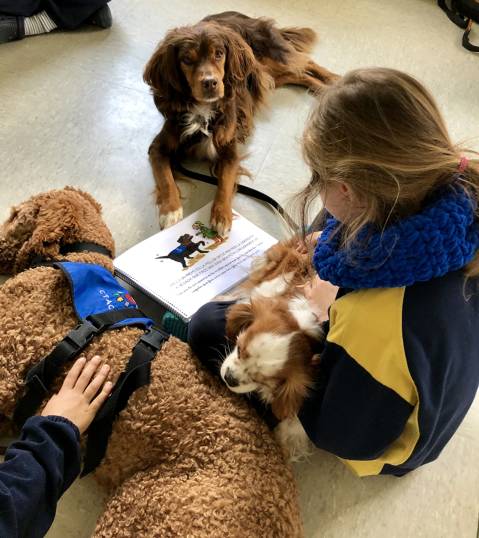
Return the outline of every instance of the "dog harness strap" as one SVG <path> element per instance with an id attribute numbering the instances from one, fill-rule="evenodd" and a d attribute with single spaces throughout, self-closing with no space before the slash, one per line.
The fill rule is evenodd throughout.
<path id="1" fill-rule="evenodd" d="M 25 379 L 26 393 L 17 404 L 14 414 L 14 421 L 20 428 L 27 419 L 34 414 L 48 393 L 61 367 L 71 361 L 87 346 L 94 336 L 99 334 L 110 328 L 120 321 L 126 318 L 137 318 L 143 314 L 137 309 L 126 308 L 89 316 L 67 334 L 46 357 L 28 371 Z"/>
<path id="2" fill-rule="evenodd" d="M 14 420 L 20 427 L 30 415 L 34 414 L 48 393 L 61 368 L 80 354 L 94 337 L 106 330 L 114 329 L 129 325 L 137 325 L 147 329 L 153 325 L 153 321 L 145 316 L 137 307 L 136 303 L 127 290 L 123 288 L 106 268 L 93 264 L 70 262 L 54 262 L 51 266 L 62 271 L 69 283 L 73 306 L 80 323 L 65 336 L 46 357 L 28 371 L 25 381 L 26 393 L 20 400 L 14 412 Z M 87 243 L 76 244 L 78 248 L 86 248 Z"/>
<path id="3" fill-rule="evenodd" d="M 87 252 L 94 252 L 102 254 L 110 258 L 113 256 L 110 250 L 103 246 L 96 243 L 88 242 L 74 242 L 76 243 L 65 244 L 60 246 L 60 254 L 64 256 L 70 253 Z M 48 266 L 52 266 L 61 260 L 46 260 L 44 256 L 37 254 L 32 258 L 30 263 L 31 267 Z"/>
<path id="4" fill-rule="evenodd" d="M 73 243 L 61 245 L 60 252 L 63 256 L 69 253 L 86 252 L 93 252 L 102 254 L 110 258 L 112 257 L 111 251 L 105 247 L 96 243 L 88 242 L 77 242 Z"/>
<path id="5" fill-rule="evenodd" d="M 120 376 L 110 396 L 98 413 L 88 430 L 88 437 L 83 469 L 81 476 L 85 476 L 94 470 L 101 462 L 106 452 L 114 421 L 121 411 L 125 408 L 132 393 L 150 382 L 150 372 L 151 362 L 169 336 L 168 334 L 157 328 L 153 327 L 140 338 L 133 351 L 126 368 Z"/>

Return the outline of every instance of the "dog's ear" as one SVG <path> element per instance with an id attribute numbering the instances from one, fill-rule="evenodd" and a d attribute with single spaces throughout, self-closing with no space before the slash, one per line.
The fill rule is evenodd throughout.
<path id="1" fill-rule="evenodd" d="M 64 190 L 67 191 L 72 191 L 76 193 L 81 196 L 96 209 L 99 214 L 103 213 L 102 212 L 102 207 L 100 203 L 91 195 L 87 192 L 77 188 L 70 186 L 66 186 Z"/>
<path id="2" fill-rule="evenodd" d="M 0 274 L 11 274 L 14 270 L 15 263 L 19 252 L 24 244 L 30 237 L 36 225 L 36 221 L 39 208 L 38 204 L 34 200 L 30 200 L 12 208 L 9 217 L 0 227 Z"/>
<path id="3" fill-rule="evenodd" d="M 227 312 L 226 321 L 226 336 L 233 342 L 236 340 L 237 336 L 251 324 L 253 320 L 253 312 L 251 304 L 247 303 L 237 303 L 230 307 Z"/>
<path id="4" fill-rule="evenodd" d="M 33 228 L 30 235 L 19 250 L 15 260 L 14 273 L 27 268 L 31 262 L 32 255 L 38 255 L 48 258 L 55 258 L 59 256 L 61 245 L 82 241 L 92 242 L 106 247 L 110 252 L 114 253 L 114 243 L 110 232 L 102 218 L 99 204 L 88 194 L 73 188 L 68 188 L 60 190 L 54 190 L 34 197 L 33 201 L 36 205 L 37 209 Z"/>
<path id="5" fill-rule="evenodd" d="M 66 196 L 60 194 L 50 198 L 46 197 L 41 203 L 36 220 L 36 225 L 30 238 L 24 243 L 17 256 L 16 263 L 16 272 L 29 266 L 31 254 L 33 253 L 46 257 L 58 257 L 62 240 L 68 242 L 68 235 L 74 235 L 78 230 L 78 207 Z"/>
<path id="6" fill-rule="evenodd" d="M 296 372 L 291 374 L 288 378 L 283 381 L 275 392 L 271 407 L 274 414 L 279 420 L 283 420 L 289 417 L 296 415 L 299 411 L 308 391 L 309 379 L 304 373 Z"/>
<path id="7" fill-rule="evenodd" d="M 155 103 L 158 108 L 163 114 L 168 115 L 169 111 L 179 110 L 185 99 L 185 95 L 189 92 L 189 87 L 181 70 L 178 57 L 178 50 L 183 40 L 188 37 L 187 28 L 178 28 L 172 30 L 167 34 L 154 53 L 146 65 L 143 76 L 144 81 L 152 88 Z"/>
<path id="8" fill-rule="evenodd" d="M 272 78 L 267 75 L 255 57 L 253 51 L 246 41 L 242 38 L 240 34 L 231 29 L 223 28 L 221 30 L 225 47 L 227 52 L 225 67 L 225 94 L 229 97 L 232 95 L 235 89 L 241 86 L 247 89 L 257 103 L 262 102 L 268 89 L 272 88 L 273 84 Z"/>
<path id="9" fill-rule="evenodd" d="M 286 367 L 284 373 L 284 379 L 274 392 L 273 400 L 271 405 L 273 413 L 279 420 L 283 420 L 298 413 L 312 383 L 312 358 L 314 357 L 309 340 L 300 333 L 293 335 L 289 347 L 289 355 Z"/>

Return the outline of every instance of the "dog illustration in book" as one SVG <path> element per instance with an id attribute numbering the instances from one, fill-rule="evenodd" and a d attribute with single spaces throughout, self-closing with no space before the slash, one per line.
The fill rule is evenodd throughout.
<path id="1" fill-rule="evenodd" d="M 191 255 L 197 252 L 201 254 L 206 254 L 209 252 L 200 248 L 200 247 L 205 245 L 204 241 L 192 242 L 193 236 L 189 234 L 184 234 L 178 238 L 179 247 L 177 247 L 168 254 L 164 256 L 156 256 L 156 259 L 169 259 L 181 263 L 184 269 L 189 268 L 185 259 L 193 259 Z"/>
<path id="2" fill-rule="evenodd" d="M 196 235 L 201 235 L 205 239 L 213 241 L 213 244 L 208 246 L 208 250 L 212 250 L 217 247 L 226 240 L 215 230 L 206 226 L 202 221 L 196 221 L 192 226 L 195 231 L 197 232 Z"/>

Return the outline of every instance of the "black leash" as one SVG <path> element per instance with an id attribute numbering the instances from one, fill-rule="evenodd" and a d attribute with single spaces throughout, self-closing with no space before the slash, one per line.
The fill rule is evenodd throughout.
<path id="1" fill-rule="evenodd" d="M 451 21 L 462 29 L 466 29 L 468 25 L 468 19 L 464 16 L 455 11 L 448 6 L 446 0 L 438 0 L 438 5 L 446 14 Z"/>
<path id="2" fill-rule="evenodd" d="M 268 195 L 256 189 L 238 183 L 237 188 L 237 192 L 253 198 L 267 204 L 277 211 L 287 224 L 291 228 L 295 231 L 298 231 L 298 226 L 291 217 L 277 201 Z M 208 175 L 187 169 L 179 162 L 173 162 L 173 168 L 188 178 L 192 179 L 216 186 L 218 182 L 216 177 L 212 175 Z"/>

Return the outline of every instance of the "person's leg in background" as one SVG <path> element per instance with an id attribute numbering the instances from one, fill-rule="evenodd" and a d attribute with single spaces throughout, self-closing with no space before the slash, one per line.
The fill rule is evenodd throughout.
<path id="1" fill-rule="evenodd" d="M 111 12 L 107 4 L 108 0 L 0 0 L 0 43 L 21 39 L 25 37 L 49 32 L 57 28 L 64 30 L 73 30 L 84 24 L 92 24 L 104 28 L 109 28 L 112 24 Z"/>
<path id="2" fill-rule="evenodd" d="M 188 343 L 197 357 L 214 375 L 219 377 L 222 362 L 231 351 L 234 345 L 229 340 L 226 335 L 226 317 L 228 308 L 236 302 L 230 301 L 228 302 L 213 302 L 205 304 L 193 317 L 190 322 L 188 329 Z M 265 405 L 254 393 L 248 395 L 248 401 L 256 410 L 272 430 L 279 422 L 272 412 L 269 406 Z"/>

